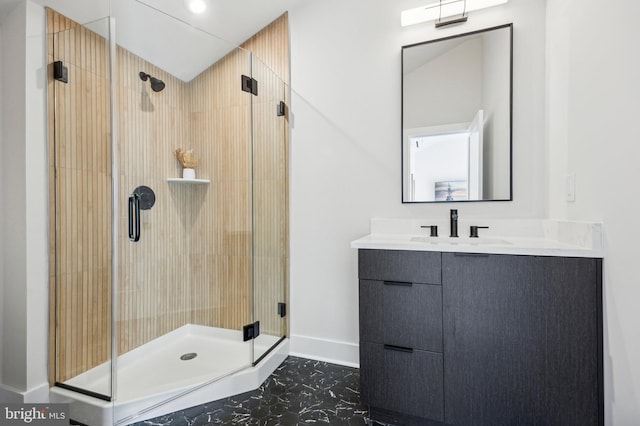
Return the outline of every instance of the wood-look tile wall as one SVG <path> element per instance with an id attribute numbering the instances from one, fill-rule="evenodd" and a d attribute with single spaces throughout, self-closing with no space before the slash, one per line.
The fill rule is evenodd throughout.
<path id="1" fill-rule="evenodd" d="M 196 172 L 213 180 L 209 189 L 212 195 L 202 200 L 201 214 L 194 218 L 190 224 L 195 234 L 190 240 L 190 249 L 194 254 L 192 267 L 194 274 L 192 284 L 193 322 L 227 328 L 238 329 L 250 322 L 251 256 L 251 145 L 250 137 L 251 121 L 251 95 L 240 90 L 240 76 L 250 74 L 250 57 L 246 51 L 235 50 L 191 81 L 189 85 L 191 138 L 189 146 L 202 158 Z"/>
<path id="2" fill-rule="evenodd" d="M 285 117 L 276 117 L 276 104 L 287 95 L 283 82 L 254 58 L 253 72 L 248 52 L 238 48 L 194 79 L 185 83 L 118 46 L 116 59 L 118 171 L 118 352 L 122 354 L 187 323 L 238 329 L 250 320 L 251 308 L 252 248 L 254 257 L 255 312 L 264 333 L 280 335 L 286 332 L 284 320 L 276 316 L 276 303 L 285 299 L 288 262 L 287 171 L 288 124 Z M 51 149 L 52 203 L 56 203 L 51 239 L 52 288 L 58 287 L 58 302 L 50 301 L 58 312 L 57 344 L 50 347 L 58 348 L 56 381 L 63 381 L 106 360 L 109 353 L 107 346 L 98 355 L 84 356 L 90 346 L 109 341 L 110 279 L 111 186 L 108 125 L 108 109 L 99 110 L 102 115 L 96 118 L 86 100 L 96 98 L 93 81 L 79 75 L 94 75 L 92 68 L 82 72 L 70 69 L 70 85 L 50 81 L 50 107 Z M 274 61 L 268 65 L 288 82 L 288 16 L 284 15 L 247 42 L 247 47 L 256 49 L 257 55 Z M 65 58 L 78 57 L 83 71 L 89 58 L 107 57 L 104 39 L 99 50 L 92 43 L 101 38 L 52 11 L 48 11 L 50 40 L 67 37 L 60 22 L 74 28 L 75 50 L 64 45 Z M 153 188 L 157 200 L 153 208 L 142 212 L 142 231 L 139 243 L 130 243 L 127 237 L 127 196 L 140 184 Z M 89 155 L 88 145 L 103 147 L 100 165 L 80 175 L 82 190 L 62 178 L 68 163 L 54 163 L 57 157 Z M 166 182 L 168 177 L 179 177 L 181 172 L 173 153 L 177 147 L 192 148 L 199 159 L 197 177 L 212 180 L 208 186 Z M 260 81 L 260 96 L 256 98 L 240 90 L 240 74 L 252 74 Z M 61 274 L 52 275 L 63 264 L 75 269 L 88 280 L 68 285 Z M 62 247 L 82 247 L 87 256 L 100 259 L 98 278 L 88 267 L 98 267 L 78 261 L 77 254 Z M 155 93 L 137 76 L 141 70 L 166 82 L 164 91 Z M 85 334 L 65 329 L 65 324 L 99 324 L 101 328 Z M 108 79 L 95 102 L 108 104 Z M 68 99 L 70 87 L 79 87 L 75 103 Z M 85 208 L 81 191 L 101 195 L 89 199 Z M 50 43 L 50 63 L 61 48 Z M 92 213 L 98 214 L 102 222 L 82 220 Z M 64 133 L 71 122 L 80 133 Z M 87 292 L 99 282 L 102 293 Z M 86 175 L 97 172 L 103 180 Z M 66 211 L 60 201 L 69 199 Z M 90 309 L 101 303 L 101 310 Z"/>
<path id="3" fill-rule="evenodd" d="M 117 124 L 118 164 L 118 207 L 119 221 L 118 250 L 118 353 L 124 353 L 189 322 L 189 303 L 190 277 L 188 241 L 191 236 L 189 222 L 200 201 L 193 196 L 204 197 L 205 193 L 183 185 L 171 186 L 167 183 L 167 177 L 177 177 L 177 168 L 173 150 L 189 138 L 188 127 L 184 125 L 188 111 L 188 103 L 185 94 L 185 83 L 118 46 L 116 59 L 117 79 L 116 89 L 118 118 Z M 150 187 L 156 195 L 156 203 L 150 210 L 141 210 L 141 237 L 137 243 L 130 242 L 127 235 L 128 211 L 127 197 L 140 185 Z M 139 72 L 145 72 L 165 82 L 165 89 L 161 92 L 152 92 L 149 81 L 141 81 Z"/>

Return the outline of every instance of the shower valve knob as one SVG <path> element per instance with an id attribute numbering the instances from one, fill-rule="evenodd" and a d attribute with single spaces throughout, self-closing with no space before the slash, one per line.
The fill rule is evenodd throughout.
<path id="1" fill-rule="evenodd" d="M 139 197 L 140 209 L 143 210 L 149 210 L 154 206 L 156 199 L 154 191 L 150 188 L 146 186 L 139 186 L 132 192 Z"/>

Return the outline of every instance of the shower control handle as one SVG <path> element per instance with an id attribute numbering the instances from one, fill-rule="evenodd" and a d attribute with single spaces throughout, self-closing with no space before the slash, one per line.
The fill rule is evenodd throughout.
<path id="1" fill-rule="evenodd" d="M 140 199 L 138 195 L 134 193 L 129 195 L 128 202 L 128 225 L 129 237 L 130 241 L 135 242 L 139 241 L 140 237 Z"/>

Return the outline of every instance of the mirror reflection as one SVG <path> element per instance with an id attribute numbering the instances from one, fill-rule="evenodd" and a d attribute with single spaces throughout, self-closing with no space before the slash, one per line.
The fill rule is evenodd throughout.
<path id="1" fill-rule="evenodd" d="M 512 24 L 402 47 L 403 125 L 402 145 L 403 167 L 403 202 L 480 201 L 503 201 L 512 199 L 511 146 Z"/>

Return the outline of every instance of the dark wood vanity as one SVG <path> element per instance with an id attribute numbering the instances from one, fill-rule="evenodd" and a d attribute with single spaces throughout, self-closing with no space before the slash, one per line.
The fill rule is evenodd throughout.
<path id="1" fill-rule="evenodd" d="M 602 259 L 596 258 L 363 249 L 359 249 L 360 365 L 362 402 L 369 405 L 373 418 L 401 425 L 604 425 L 602 353 Z"/>

